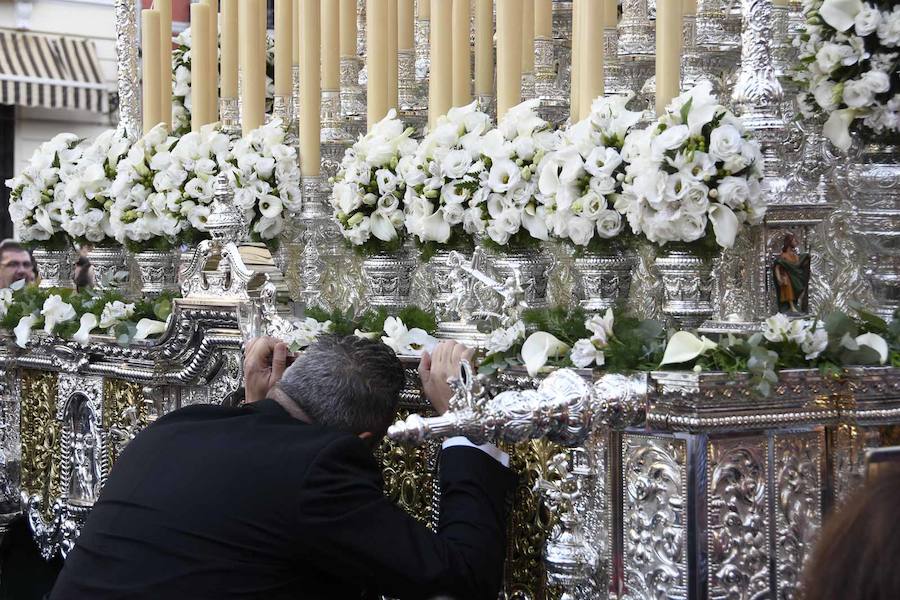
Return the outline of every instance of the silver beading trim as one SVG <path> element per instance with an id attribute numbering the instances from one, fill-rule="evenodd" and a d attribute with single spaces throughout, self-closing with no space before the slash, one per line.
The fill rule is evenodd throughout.
<path id="1" fill-rule="evenodd" d="M 33 249 L 32 254 L 39 274 L 39 287 L 44 288 L 60 287 L 67 288 L 73 287 L 72 276 L 73 267 L 72 252 L 71 247 L 64 250 L 49 250 L 40 247 Z"/>

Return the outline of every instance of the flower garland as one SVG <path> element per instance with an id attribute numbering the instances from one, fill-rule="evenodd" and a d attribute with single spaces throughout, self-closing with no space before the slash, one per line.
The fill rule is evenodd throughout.
<path id="1" fill-rule="evenodd" d="M 176 136 L 181 136 L 191 131 L 191 110 L 192 106 L 191 91 L 191 52 L 192 42 L 191 31 L 188 27 L 175 38 L 176 47 L 172 52 L 173 131 Z M 274 103 L 274 38 L 267 34 L 266 41 L 266 113 L 271 114 Z"/>
<path id="2" fill-rule="evenodd" d="M 613 240 L 623 232 L 623 220 L 621 214 L 613 208 L 622 190 L 626 166 L 621 154 L 627 135 L 641 118 L 641 113 L 627 110 L 625 106 L 633 95 L 601 97 L 594 101 L 589 117 L 569 127 L 563 134 L 559 147 L 548 155 L 541 164 L 539 182 L 539 200 L 546 207 L 550 235 L 579 247 L 587 246 L 593 240 Z"/>
<path id="3" fill-rule="evenodd" d="M 490 241 L 498 247 L 504 247 L 533 244 L 535 240 L 549 240 L 548 213 L 547 207 L 537 201 L 539 165 L 546 154 L 557 147 L 561 136 L 537 114 L 538 100 L 528 100 L 507 111 L 496 128 L 486 133 L 482 141 L 482 160 L 486 168 L 479 175 L 480 188 L 476 193 L 475 203 L 482 211 L 481 220 L 485 222 L 485 231 Z"/>
<path id="4" fill-rule="evenodd" d="M 226 170 L 234 193 L 234 202 L 244 213 L 244 217 L 250 228 L 252 240 L 274 243 L 284 227 L 286 211 L 297 212 L 301 209 L 301 174 L 295 148 L 286 144 L 286 134 L 280 120 L 276 119 L 236 141 L 227 157 L 228 166 Z"/>
<path id="5" fill-rule="evenodd" d="M 895 1 L 829 0 L 803 0 L 804 27 L 795 43 L 799 48 L 801 65 L 794 77 L 804 87 L 798 101 L 805 116 L 829 115 L 822 132 L 838 147 L 846 152 L 851 144 L 850 129 L 860 125 L 872 135 L 897 134 L 900 130 L 900 8 Z"/>
<path id="6" fill-rule="evenodd" d="M 61 133 L 39 146 L 30 159 L 22 173 L 4 183 L 12 190 L 9 199 L 9 214 L 15 229 L 17 238 L 23 242 L 42 242 L 50 248 L 62 248 L 68 244 L 63 227 L 71 215 L 71 203 L 65 191 L 67 181 L 75 175 L 83 149 L 80 137 L 70 133 Z"/>
<path id="7" fill-rule="evenodd" d="M 45 333 L 85 345 L 89 343 L 91 334 L 99 329 L 101 334 L 115 337 L 118 344 L 127 345 L 134 341 L 142 341 L 158 336 L 165 331 L 171 311 L 171 296 L 165 295 L 151 301 L 145 300 L 130 304 L 120 293 L 113 291 L 99 293 L 89 290 L 77 293 L 70 289 L 42 289 L 35 286 L 25 286 L 23 282 L 18 282 L 9 288 L 0 289 L 0 328 L 13 332 L 18 347 L 26 348 L 35 328 L 42 328 Z"/>
<path id="8" fill-rule="evenodd" d="M 71 215 L 62 225 L 64 231 L 80 245 L 89 244 L 103 246 L 115 243 L 115 233 L 110 222 L 110 210 L 114 200 L 110 195 L 110 188 L 117 174 L 119 161 L 126 156 L 132 143 L 123 128 L 105 130 L 86 148 L 76 164 L 75 171 L 65 186 L 65 193 L 71 203 Z"/>
<path id="9" fill-rule="evenodd" d="M 407 184 L 399 172 L 399 166 L 404 157 L 412 157 L 416 150 L 416 143 L 411 137 L 413 129 L 404 127 L 393 108 L 385 118 L 374 126 L 368 134 L 362 137 L 345 153 L 334 184 L 331 201 L 335 219 L 343 235 L 351 244 L 366 253 L 372 253 L 399 248 L 403 241 L 405 216 L 402 204 L 406 195 Z"/>
<path id="10" fill-rule="evenodd" d="M 405 214 L 406 229 L 422 245 L 472 244 L 473 236 L 484 232 L 486 223 L 479 205 L 485 201 L 485 194 L 479 192 L 480 174 L 486 169 L 481 156 L 481 146 L 483 137 L 490 127 L 490 117 L 477 109 L 474 102 L 468 106 L 452 108 L 447 115 L 441 117 L 433 131 L 429 132 L 420 144 L 415 154 L 402 157 L 398 164 L 398 171 L 406 183 Z"/>
<path id="11" fill-rule="evenodd" d="M 762 176 L 760 169 L 762 159 L 758 143 L 750 138 L 742 123 L 715 98 L 710 82 L 701 82 L 696 87 L 673 100 L 663 115 L 647 129 L 632 131 L 625 140 L 622 155 L 628 164 L 622 193 L 615 204 L 615 209 L 626 215 L 633 232 L 661 245 L 671 242 L 696 242 L 713 236 L 718 247 L 731 248 L 740 229 L 744 224 L 755 225 L 762 223 L 766 210 L 765 199 L 761 188 Z"/>

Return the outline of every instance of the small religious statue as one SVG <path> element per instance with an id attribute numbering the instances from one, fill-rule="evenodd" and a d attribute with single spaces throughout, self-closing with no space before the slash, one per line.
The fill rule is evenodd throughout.
<path id="1" fill-rule="evenodd" d="M 810 276 L 810 254 L 800 254 L 798 240 L 792 232 L 785 235 L 782 251 L 774 261 L 773 271 L 774 281 L 776 286 L 779 312 L 787 314 L 804 314 L 808 313 L 809 298 L 808 291 Z"/>

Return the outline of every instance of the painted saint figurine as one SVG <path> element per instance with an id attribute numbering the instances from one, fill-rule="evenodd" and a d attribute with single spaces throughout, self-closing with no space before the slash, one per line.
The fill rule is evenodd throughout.
<path id="1" fill-rule="evenodd" d="M 777 292 L 779 312 L 789 314 L 806 314 L 808 310 L 808 288 L 810 277 L 810 255 L 799 253 L 799 244 L 796 237 L 793 233 L 788 233 L 785 237 L 781 252 L 774 262 L 773 274 Z"/>

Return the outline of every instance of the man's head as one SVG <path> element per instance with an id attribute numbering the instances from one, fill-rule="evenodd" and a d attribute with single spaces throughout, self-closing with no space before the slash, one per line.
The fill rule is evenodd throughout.
<path id="1" fill-rule="evenodd" d="M 0 243 L 0 288 L 6 288 L 17 281 L 24 280 L 28 283 L 32 283 L 35 279 L 33 262 L 29 251 L 19 244 L 11 240 L 7 240 Z"/>
<path id="2" fill-rule="evenodd" d="M 359 435 L 369 433 L 377 440 L 382 437 L 395 416 L 401 391 L 405 382 L 405 370 L 392 350 L 382 343 L 353 336 L 344 337 L 330 335 L 320 337 L 286 371 L 276 387 L 304 412 L 313 423 Z"/>

